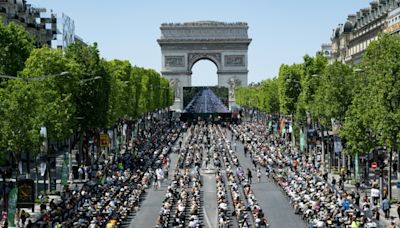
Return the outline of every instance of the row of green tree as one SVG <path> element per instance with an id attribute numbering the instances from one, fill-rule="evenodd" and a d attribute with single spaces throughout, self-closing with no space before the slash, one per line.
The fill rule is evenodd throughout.
<path id="1" fill-rule="evenodd" d="M 174 94 L 168 80 L 164 78 L 154 70 L 133 66 L 127 61 L 117 60 L 107 61 L 101 57 L 96 43 L 89 45 L 78 43 L 72 44 L 63 51 L 44 47 L 35 49 L 33 40 L 23 27 L 11 23 L 6 26 L 0 23 L 0 138 L 0 154 L 3 158 L 12 156 L 16 161 L 21 154 L 37 154 L 40 150 L 42 139 L 40 133 L 41 127 L 46 127 L 48 140 L 53 141 L 58 141 L 66 139 L 77 132 L 93 132 L 109 128 L 119 121 L 124 120 L 132 120 L 144 114 L 169 107 L 173 102 Z M 19 79 L 7 79 L 8 76 L 15 76 Z"/>
<path id="2" fill-rule="evenodd" d="M 329 64 L 326 58 L 321 55 L 313 57 L 306 55 L 302 64 L 284 65 L 280 67 L 279 76 L 274 78 L 265 80 L 254 86 L 238 88 L 236 92 L 236 101 L 239 105 L 255 108 L 267 113 L 274 114 L 292 115 L 297 130 L 306 124 L 307 116 L 322 125 L 326 129 L 330 129 L 332 120 L 339 124 L 340 128 L 338 133 L 346 143 L 346 152 L 351 153 L 366 153 L 379 146 L 385 146 L 391 151 L 397 151 L 397 145 L 399 141 L 400 125 L 400 61 L 400 36 L 394 35 L 381 34 L 376 41 L 371 42 L 363 56 L 361 63 L 356 65 L 348 65 L 338 62 Z"/>

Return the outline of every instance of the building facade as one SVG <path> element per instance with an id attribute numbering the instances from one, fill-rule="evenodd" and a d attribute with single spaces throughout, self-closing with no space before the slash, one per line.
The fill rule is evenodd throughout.
<path id="1" fill-rule="evenodd" d="M 76 39 L 74 21 L 63 13 L 61 18 L 56 16 L 58 15 L 44 8 L 37 8 L 33 7 L 24 0 L 0 0 L 0 16 L 4 25 L 13 22 L 24 27 L 28 33 L 32 35 L 35 40 L 37 48 L 46 45 L 52 48 L 63 48 L 67 47 L 69 43 L 73 43 Z"/>
<path id="2" fill-rule="evenodd" d="M 322 55 L 330 62 L 332 58 L 332 45 L 329 43 L 325 43 L 321 45 L 321 49 L 317 52 L 317 54 L 321 54 Z"/>
<path id="3" fill-rule="evenodd" d="M 349 64 L 357 64 L 361 62 L 362 56 L 371 41 L 376 40 L 379 33 L 384 32 L 388 24 L 389 13 L 399 8 L 400 0 L 373 0 L 368 8 L 364 8 L 353 14 L 349 15 L 345 24 L 339 24 L 334 30 L 331 38 L 332 50 L 332 58 L 330 62 L 337 61 Z"/>
<path id="4" fill-rule="evenodd" d="M 385 30 L 386 33 L 391 34 L 400 34 L 400 7 L 389 12 L 387 20 L 387 27 Z"/>

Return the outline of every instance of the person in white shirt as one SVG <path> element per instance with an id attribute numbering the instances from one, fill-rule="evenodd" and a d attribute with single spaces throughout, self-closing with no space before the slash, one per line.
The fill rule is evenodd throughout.
<path id="1" fill-rule="evenodd" d="M 379 190 L 376 188 L 372 188 L 371 191 L 371 196 L 373 200 L 375 206 L 377 204 L 380 194 Z"/>
<path id="2" fill-rule="evenodd" d="M 160 167 L 156 169 L 156 173 L 157 177 L 158 188 L 161 188 L 161 185 L 164 178 L 164 172 L 161 167 Z"/>

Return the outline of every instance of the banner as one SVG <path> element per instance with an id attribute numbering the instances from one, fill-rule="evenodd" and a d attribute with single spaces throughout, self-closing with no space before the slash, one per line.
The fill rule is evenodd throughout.
<path id="1" fill-rule="evenodd" d="M 23 168 L 22 161 L 19 161 L 18 166 L 19 172 L 22 176 L 23 172 Z"/>
<path id="2" fill-rule="evenodd" d="M 18 189 L 19 188 L 15 187 L 10 191 L 9 195 L 8 210 L 7 215 L 8 227 L 15 227 L 15 221 L 16 209 L 17 201 Z"/>
<path id="3" fill-rule="evenodd" d="M 283 137 L 284 136 L 286 132 L 286 128 L 284 126 L 282 130 L 281 128 L 281 137 Z"/>
<path id="4" fill-rule="evenodd" d="M 69 170 L 68 163 L 69 165 L 69 159 L 67 155 L 64 159 L 62 169 L 61 185 L 62 184 L 64 186 L 68 184 Z"/>
<path id="5" fill-rule="evenodd" d="M 275 135 L 278 134 L 278 125 L 279 124 L 275 123 L 273 125 L 273 131 Z"/>
<path id="6" fill-rule="evenodd" d="M 48 150 L 48 146 L 47 133 L 47 128 L 45 127 L 41 127 L 40 132 L 40 136 L 42 139 L 41 152 L 44 154 L 46 154 Z"/>
<path id="7" fill-rule="evenodd" d="M 279 132 L 280 133 L 282 133 L 283 129 L 285 129 L 285 118 L 282 118 L 280 125 Z"/>
<path id="8" fill-rule="evenodd" d="M 359 160 L 358 151 L 355 156 L 355 171 L 356 181 L 360 180 L 359 179 Z"/>
<path id="9" fill-rule="evenodd" d="M 17 181 L 18 192 L 17 197 L 17 207 L 20 208 L 34 208 L 35 190 L 34 184 L 34 180 L 32 179 L 21 179 Z"/>
<path id="10" fill-rule="evenodd" d="M 343 149 L 342 144 L 340 138 L 337 138 L 334 142 L 334 151 L 338 156 L 340 153 Z"/>
<path id="11" fill-rule="evenodd" d="M 122 135 L 125 136 L 127 135 L 127 130 L 128 126 L 129 125 L 125 124 L 124 123 L 122 131 Z"/>
<path id="12" fill-rule="evenodd" d="M 301 128 L 300 131 L 300 151 L 303 152 L 304 152 L 305 143 L 303 130 Z"/>
<path id="13" fill-rule="evenodd" d="M 100 147 L 104 148 L 108 147 L 109 137 L 108 139 L 108 134 L 100 134 Z"/>
<path id="14" fill-rule="evenodd" d="M 47 166 L 46 162 L 41 162 L 40 165 L 40 175 L 43 177 L 45 175 L 46 167 Z"/>

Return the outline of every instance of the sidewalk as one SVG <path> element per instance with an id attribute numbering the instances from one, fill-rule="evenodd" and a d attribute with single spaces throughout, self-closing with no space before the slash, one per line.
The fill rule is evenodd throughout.
<path id="1" fill-rule="evenodd" d="M 61 183 L 62 172 L 62 168 L 64 160 L 64 156 L 68 156 L 65 151 L 61 151 L 56 154 L 55 158 L 56 162 L 56 177 L 52 177 L 53 180 L 56 179 L 56 191 L 62 192 L 63 187 Z M 41 219 L 42 215 L 40 209 L 40 203 L 34 203 L 34 210 L 32 213 L 32 208 L 20 208 L 20 210 L 24 210 L 30 215 L 27 221 L 30 220 L 34 223 Z M 34 180 L 36 186 L 37 181 L 37 190 L 36 194 L 38 197 L 43 190 L 44 188 L 44 181 L 43 177 L 39 175 L 37 180 L 35 167 L 31 165 L 31 174 L 30 178 Z M 84 184 L 88 181 L 76 179 L 71 183 L 68 181 L 70 189 L 74 189 L 76 185 L 78 189 L 81 189 Z M 52 199 L 56 202 L 61 200 L 61 195 L 48 195 L 48 202 L 44 204 L 49 208 L 49 203 Z M 72 166 L 77 165 L 76 160 L 72 156 Z M 48 187 L 48 180 L 46 177 L 46 184 Z M 10 181 L 16 181 L 14 179 Z M 47 189 L 47 195 L 49 192 Z"/>
<path id="2" fill-rule="evenodd" d="M 381 209 L 380 204 L 379 202 L 378 204 L 379 209 L 380 207 L 380 219 L 381 220 L 377 221 L 381 227 L 386 227 L 390 225 L 391 220 L 389 219 L 385 219 L 383 210 Z M 400 220 L 398 216 L 397 215 L 397 208 L 399 204 L 392 204 L 391 207 L 390 212 L 390 216 L 396 217 L 395 218 L 395 223 L 399 225 L 400 224 Z M 371 198 L 370 192 L 371 188 L 367 188 L 363 190 L 360 190 L 360 205 L 364 196 L 367 195 L 369 199 L 370 198 Z M 352 191 L 356 192 L 356 187 L 347 181 L 344 184 L 344 190 L 348 192 L 349 193 Z M 340 177 L 340 175 L 336 174 L 328 173 L 328 182 L 330 183 L 332 182 L 332 178 L 336 178 L 337 184 Z M 399 189 L 396 189 L 396 186 L 392 186 L 393 195 L 397 193 Z"/>

